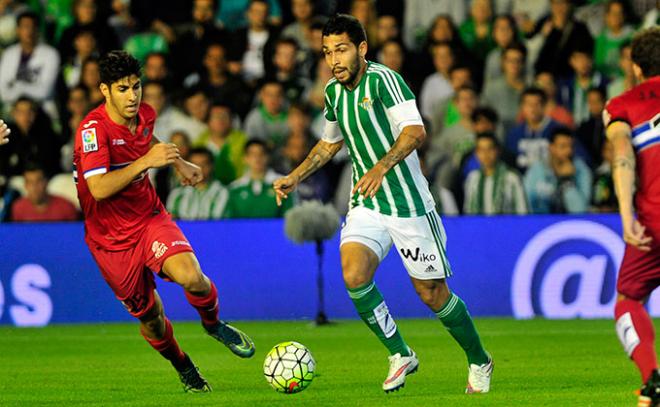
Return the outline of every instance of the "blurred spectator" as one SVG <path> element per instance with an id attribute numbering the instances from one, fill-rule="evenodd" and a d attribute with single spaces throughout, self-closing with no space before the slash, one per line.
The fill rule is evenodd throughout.
<path id="1" fill-rule="evenodd" d="M 435 105 L 431 114 L 431 126 L 432 134 L 436 135 L 441 133 L 443 129 L 452 126 L 460 121 L 460 115 L 455 103 L 455 98 L 447 98 L 445 103 L 440 102 Z M 468 86 L 473 88 L 472 70 L 466 65 L 454 64 L 450 70 L 449 79 L 455 95 L 457 89 Z"/>
<path id="2" fill-rule="evenodd" d="M 447 14 L 439 14 L 433 21 L 433 23 L 429 29 L 424 49 L 426 53 L 430 45 L 437 42 L 449 42 L 451 46 L 454 56 L 454 60 L 456 64 L 464 65 L 473 69 L 474 64 L 472 55 L 465 45 L 462 40 L 455 22 Z"/>
<path id="3" fill-rule="evenodd" d="M 521 112 L 524 121 L 514 127 L 507 133 L 505 145 L 505 149 L 514 156 L 515 162 L 517 167 L 524 170 L 537 162 L 541 162 L 546 159 L 548 150 L 548 141 L 554 129 L 558 127 L 558 123 L 545 114 L 547 99 L 545 92 L 538 88 L 531 87 L 524 90 L 521 96 Z"/>
<path id="4" fill-rule="evenodd" d="M 496 14 L 508 14 L 513 16 L 518 27 L 524 35 L 532 35 L 537 23 L 540 19 L 548 14 L 549 10 L 549 0 L 495 0 L 495 10 Z"/>
<path id="5" fill-rule="evenodd" d="M 470 51 L 477 61 L 481 63 L 485 61 L 486 56 L 495 46 L 492 36 L 492 24 L 493 12 L 490 0 L 472 0 L 470 10 L 470 16 L 460 27 L 459 32 L 464 44 Z"/>
<path id="6" fill-rule="evenodd" d="M 123 48 L 137 59 L 143 64 L 148 55 L 154 53 L 161 53 L 165 54 L 169 53 L 170 49 L 167 38 L 156 29 L 157 26 L 152 26 L 149 30 L 139 31 L 130 36 L 123 44 Z M 184 60 L 179 60 L 179 66 L 189 63 Z"/>
<path id="7" fill-rule="evenodd" d="M 235 31 L 232 42 L 233 46 L 232 51 L 229 56 L 229 70 L 235 74 L 241 74 L 243 78 L 249 85 L 254 86 L 257 80 L 263 77 L 266 72 L 265 61 L 270 61 L 273 53 L 273 48 L 278 35 L 276 28 L 267 23 L 267 19 L 269 8 L 269 3 L 265 0 L 251 0 L 246 13 L 248 21 L 248 26 Z"/>
<path id="8" fill-rule="evenodd" d="M 177 62 L 176 68 L 179 77 L 183 78 L 196 70 L 199 64 L 203 59 L 208 47 L 210 43 L 218 43 L 228 46 L 230 42 L 229 33 L 224 29 L 217 25 L 214 18 L 214 11 L 218 1 L 210 0 L 193 0 L 192 13 L 192 21 L 188 24 L 184 24 L 181 29 L 172 48 L 172 56 Z"/>
<path id="9" fill-rule="evenodd" d="M 416 87 L 410 80 L 412 77 L 405 72 L 405 52 L 401 43 L 396 40 L 387 40 L 382 46 L 378 55 L 378 61 L 387 67 L 401 74 L 411 88 L 415 89 Z"/>
<path id="10" fill-rule="evenodd" d="M 153 107 L 156 112 L 156 119 L 154 127 L 154 134 L 163 142 L 169 142 L 172 134 L 177 130 L 181 128 L 180 121 L 185 114 L 169 104 L 167 98 L 163 84 L 157 81 L 147 81 L 142 86 L 142 101 Z"/>
<path id="11" fill-rule="evenodd" d="M 246 118 L 244 126 L 245 132 L 250 140 L 255 138 L 263 141 L 268 144 L 270 148 L 278 148 L 282 146 L 288 130 L 287 123 L 287 112 L 285 106 L 285 102 L 282 85 L 278 82 L 273 80 L 265 80 L 259 91 L 259 105 L 251 110 Z"/>
<path id="12" fill-rule="evenodd" d="M 377 20 L 377 28 L 376 39 L 373 45 L 371 43 L 370 45 L 374 50 L 378 50 L 386 41 L 391 40 L 396 40 L 401 41 L 401 31 L 396 17 L 392 15 L 380 15 Z"/>
<path id="13" fill-rule="evenodd" d="M 0 148 L 0 174 L 7 176 L 22 175 L 28 162 L 34 162 L 39 163 L 49 177 L 60 172 L 60 144 L 56 135 L 53 131 L 48 116 L 41 112 L 35 102 L 26 97 L 21 97 L 14 103 L 11 115 L 13 121 L 10 125 L 11 133 L 8 144 Z"/>
<path id="14" fill-rule="evenodd" d="M 474 148 L 474 136 L 472 120 L 472 114 L 476 108 L 478 101 L 476 93 L 474 89 L 468 86 L 457 89 L 454 99 L 459 116 L 459 121 L 456 123 L 443 129 L 439 136 L 435 136 L 431 139 L 427 156 L 428 164 L 432 170 L 438 167 L 436 177 L 443 186 L 448 187 L 452 186 L 453 182 L 464 156 Z"/>
<path id="15" fill-rule="evenodd" d="M 539 34 L 542 44 L 539 55 L 535 64 L 535 71 L 550 71 L 559 79 L 571 76 L 572 72 L 569 60 L 575 49 L 593 49 L 593 39 L 587 27 L 573 18 L 573 6 L 570 0 L 550 0 L 551 15 L 538 23 L 541 28 Z"/>
<path id="16" fill-rule="evenodd" d="M 605 27 L 595 40 L 594 59 L 595 69 L 609 78 L 613 78 L 619 74 L 619 63 L 620 47 L 626 42 L 630 40 L 634 32 L 633 27 L 627 24 L 627 19 L 625 6 L 623 0 L 608 0 L 606 4 Z"/>
<path id="17" fill-rule="evenodd" d="M 309 48 L 303 51 L 303 56 L 301 64 L 301 73 L 312 80 L 316 78 L 315 74 L 320 60 L 324 65 L 325 63 L 322 57 L 322 32 L 324 25 L 325 18 L 320 17 L 316 17 L 311 24 L 309 30 L 309 40 L 308 42 Z"/>
<path id="18" fill-rule="evenodd" d="M 107 25 L 107 21 L 100 19 L 97 14 L 98 8 L 95 0 L 74 0 L 73 5 L 73 11 L 74 21 L 72 25 L 64 30 L 59 40 L 58 49 L 63 60 L 67 60 L 75 54 L 74 45 L 74 40 L 78 33 L 83 30 L 91 31 L 96 41 L 98 49 L 102 52 L 106 52 L 113 49 L 117 48 L 118 43 L 113 30 Z"/>
<path id="19" fill-rule="evenodd" d="M 499 15 L 494 19 L 493 26 L 492 35 L 496 47 L 489 52 L 485 60 L 484 77 L 485 83 L 502 75 L 502 56 L 503 50 L 513 44 L 517 43 L 519 39 L 515 19 L 510 15 Z"/>
<path id="20" fill-rule="evenodd" d="M 494 133 L 481 133 L 476 135 L 475 152 L 480 168 L 471 171 L 468 175 L 464 185 L 464 214 L 484 214 L 488 215 L 499 214 L 526 214 L 528 210 L 526 197 L 521 178 L 515 170 L 509 168 L 505 163 L 500 160 L 500 145 Z"/>
<path id="21" fill-rule="evenodd" d="M 90 107 L 94 108 L 105 101 L 105 99 L 99 88 L 101 78 L 100 77 L 100 68 L 98 59 L 91 57 L 84 61 L 81 69 L 80 84 L 86 88 L 89 96 L 90 103 Z"/>
<path id="22" fill-rule="evenodd" d="M 213 164 L 213 154 L 208 150 L 204 148 L 196 148 L 191 150 L 189 155 L 188 160 L 202 169 L 202 180 L 194 186 L 180 186 L 173 189 L 168 196 L 166 207 L 175 219 L 194 220 L 202 220 L 217 219 L 221 218 L 225 210 L 229 195 L 228 191 L 219 181 L 211 178 L 214 171 Z"/>
<path id="23" fill-rule="evenodd" d="M 576 132 L 576 138 L 581 145 L 585 148 L 595 166 L 600 165 L 600 160 L 602 148 L 605 138 L 605 128 L 603 122 L 603 112 L 607 98 L 604 92 L 601 88 L 590 88 L 587 92 L 587 103 L 589 115 L 588 119 L 580 124 Z"/>
<path id="24" fill-rule="evenodd" d="M 377 37 L 377 20 L 376 1 L 372 0 L 351 0 L 351 4 L 349 14 L 355 17 L 362 25 L 367 35 L 368 42 L 375 42 Z"/>
<path id="25" fill-rule="evenodd" d="M 164 87 L 168 91 L 173 89 L 173 76 L 169 67 L 167 56 L 163 53 L 153 52 L 146 55 L 143 67 L 143 76 L 145 81 L 156 81 L 161 83 Z"/>
<path id="26" fill-rule="evenodd" d="M 498 78 L 487 80 L 485 84 L 485 88 L 482 95 L 482 103 L 491 107 L 497 112 L 505 133 L 509 131 L 516 123 L 518 115 L 520 97 L 525 87 L 525 70 L 526 50 L 523 45 L 513 44 L 503 50 L 502 57 L 502 67 L 503 75 Z"/>
<path id="27" fill-rule="evenodd" d="M 80 83 L 82 67 L 84 61 L 91 57 L 98 57 L 98 53 L 96 47 L 96 40 L 91 31 L 86 29 L 87 30 L 80 30 L 76 35 L 74 39 L 74 55 L 67 60 L 62 67 L 62 76 L 67 88 L 71 88 Z"/>
<path id="28" fill-rule="evenodd" d="M 596 212 L 617 212 L 618 208 L 618 201 L 616 195 L 612 176 L 611 165 L 613 157 L 613 149 L 612 144 L 609 139 L 605 139 L 602 145 L 601 154 L 601 163 L 596 169 L 594 173 L 594 180 L 592 202 L 592 210 Z"/>
<path id="29" fill-rule="evenodd" d="M 310 80 L 303 76 L 301 71 L 298 66 L 297 56 L 299 48 L 295 40 L 290 38 L 280 38 L 275 45 L 275 52 L 273 56 L 273 68 L 272 77 L 281 84 L 283 89 L 286 100 L 290 103 L 302 100 L 306 100 L 312 84 Z"/>
<path id="30" fill-rule="evenodd" d="M 622 74 L 617 75 L 615 79 L 607 86 L 607 98 L 610 99 L 615 97 L 631 89 L 636 85 L 636 81 L 633 70 L 633 64 L 631 54 L 632 47 L 630 42 L 627 42 L 621 45 L 618 63 Z"/>
<path id="31" fill-rule="evenodd" d="M 570 111 L 557 103 L 556 98 L 557 88 L 554 76 L 551 72 L 545 71 L 537 72 L 534 85 L 545 91 L 547 102 L 545 112 L 546 115 L 564 126 L 574 129 L 575 127 L 575 123 L 572 115 Z"/>
<path id="32" fill-rule="evenodd" d="M 26 196 L 15 201 L 13 204 L 11 212 L 11 220 L 15 222 L 36 222 L 59 221 L 73 221 L 78 220 L 80 216 L 73 203 L 61 197 L 48 194 L 47 189 L 49 180 L 43 168 L 35 164 L 27 164 L 23 174 L 24 178 L 26 192 Z"/>
<path id="33" fill-rule="evenodd" d="M 61 139 L 66 143 L 61 149 L 61 167 L 64 172 L 68 172 L 72 170 L 72 160 L 74 145 L 75 134 L 81 122 L 89 110 L 90 105 L 87 90 L 82 86 L 78 85 L 70 89 L 68 93 L 68 98 L 66 104 L 66 111 L 63 117 L 62 135 Z"/>
<path id="34" fill-rule="evenodd" d="M 572 53 L 570 59 L 570 64 L 575 74 L 569 79 L 562 80 L 558 83 L 559 91 L 558 95 L 559 103 L 571 111 L 575 122 L 580 123 L 589 117 L 586 94 L 588 89 L 594 87 L 601 87 L 604 89 L 607 83 L 607 79 L 599 72 L 593 70 L 593 60 L 590 50 L 575 49 Z"/>
<path id="35" fill-rule="evenodd" d="M 21 96 L 30 97 L 38 103 L 45 103 L 43 107 L 53 118 L 57 116 L 55 105 L 53 101 L 55 85 L 60 63 L 60 58 L 57 51 L 52 47 L 39 41 L 38 24 L 38 18 L 36 14 L 31 12 L 22 12 L 17 18 L 17 27 L 16 31 L 19 42 L 7 48 L 2 54 L 0 61 L 0 101 L 8 107 L 15 103 Z"/>
<path id="36" fill-rule="evenodd" d="M 165 166 L 155 172 L 154 179 L 154 183 L 157 194 L 163 203 L 167 201 L 170 191 L 178 187 L 182 186 L 178 176 L 172 166 Z M 184 131 L 175 131 L 175 132 L 167 136 L 170 142 L 174 144 L 178 147 L 181 159 L 189 160 L 189 154 L 191 150 L 191 144 L 189 136 Z"/>
<path id="37" fill-rule="evenodd" d="M 231 32 L 242 29 L 249 25 L 250 16 L 245 13 L 249 13 L 249 9 L 256 0 L 221 0 L 219 6 L 218 11 L 216 14 L 216 19 L 223 27 Z M 266 5 L 267 5 L 266 18 L 269 24 L 277 26 L 281 23 L 282 15 L 282 11 L 278 0 L 267 0 Z"/>
<path id="38" fill-rule="evenodd" d="M 293 205 L 293 195 L 283 201 L 282 207 L 277 205 L 272 183 L 281 176 L 269 168 L 269 153 L 267 145 L 262 140 L 251 140 L 245 146 L 245 162 L 247 166 L 247 171 L 245 175 L 232 183 L 230 187 L 230 196 L 225 213 L 226 218 L 267 218 L 282 217 L 287 210 Z"/>
<path id="39" fill-rule="evenodd" d="M 108 24 L 114 31 L 115 37 L 117 38 L 119 46 L 123 47 L 128 38 L 137 32 L 137 21 L 131 14 L 130 10 L 131 0 L 112 0 L 111 5 L 113 13 L 108 19 Z"/>
<path id="40" fill-rule="evenodd" d="M 311 31 L 311 27 L 314 17 L 314 0 L 291 0 L 291 9 L 295 18 L 294 22 L 286 26 L 282 31 L 282 37 L 293 38 L 302 49 L 306 50 L 310 48 Z"/>
<path id="41" fill-rule="evenodd" d="M 236 179 L 243 175 L 245 168 L 245 164 L 243 159 L 244 149 L 247 139 L 246 134 L 239 129 L 233 128 L 232 121 L 232 111 L 229 105 L 219 104 L 215 104 L 210 108 L 207 122 L 208 130 L 201 134 L 194 147 L 202 147 L 207 149 L 213 154 L 214 162 L 214 178 L 218 180 L 224 185 L 228 185 Z"/>
<path id="42" fill-rule="evenodd" d="M 208 97 L 201 87 L 193 87 L 185 91 L 183 102 L 183 115 L 179 110 L 172 111 L 176 116 L 173 122 L 177 130 L 182 130 L 189 136 L 192 143 L 195 144 L 201 135 L 207 130 L 206 121 L 210 105 Z"/>
<path id="43" fill-rule="evenodd" d="M 325 88 L 328 82 L 333 76 L 331 69 L 325 61 L 323 57 L 319 57 L 319 61 L 316 65 L 316 69 L 314 77 L 315 79 L 310 91 L 308 100 L 312 107 L 318 111 L 323 111 L 325 104 Z M 325 124 L 325 120 L 320 120 Z"/>
<path id="44" fill-rule="evenodd" d="M 440 215 L 449 216 L 456 216 L 460 214 L 454 195 L 449 189 L 441 185 L 435 179 L 434 174 L 428 172 L 431 171 L 426 164 L 425 156 L 420 155 L 419 159 L 422 172 L 426 179 L 429 180 L 429 188 L 436 204 L 436 210 Z M 350 192 L 350 186 L 349 184 L 348 189 L 347 193 Z M 352 166 L 346 165 L 348 169 Z"/>
<path id="45" fill-rule="evenodd" d="M 568 128 L 558 128 L 551 135 L 548 150 L 548 159 L 534 162 L 525 174 L 524 183 L 532 213 L 585 213 L 591 200 L 592 174 L 586 164 L 580 159 L 574 157 L 573 136 Z"/>
<path id="46" fill-rule="evenodd" d="M 448 19 L 454 26 L 462 24 L 466 16 L 466 2 L 453 0 L 418 0 L 413 3 L 408 1 L 404 10 L 403 33 L 403 39 L 406 46 L 409 50 L 420 50 L 423 46 L 429 31 L 438 21 L 438 14 L 440 11 L 445 13 L 444 18 Z"/>
<path id="47" fill-rule="evenodd" d="M 439 42 L 431 45 L 430 49 L 433 59 L 433 65 L 436 71 L 425 79 L 422 86 L 419 100 L 421 112 L 425 119 L 432 120 L 433 113 L 437 111 L 440 105 L 445 103 L 453 95 L 454 91 L 450 81 L 450 71 L 454 63 L 454 56 L 449 42 Z"/>
<path id="48" fill-rule="evenodd" d="M 238 113 L 241 118 L 244 118 L 248 111 L 252 102 L 250 93 L 241 78 L 231 74 L 228 70 L 226 55 L 226 49 L 224 45 L 217 43 L 212 43 L 207 46 L 201 69 L 185 78 L 184 86 L 188 87 L 197 86 L 201 87 L 213 102 L 220 102 L 231 105 L 234 111 Z"/>
<path id="49" fill-rule="evenodd" d="M 297 103 L 290 106 L 287 122 L 290 131 L 286 139 L 286 141 L 280 153 L 273 162 L 274 169 L 279 173 L 288 174 L 305 160 L 311 149 L 310 116 L 309 107 L 303 104 Z M 298 186 L 297 191 L 297 196 L 301 201 L 308 200 L 320 200 L 327 203 L 331 197 L 331 193 L 329 185 L 328 171 L 332 169 L 332 164 L 321 168 L 301 182 Z"/>

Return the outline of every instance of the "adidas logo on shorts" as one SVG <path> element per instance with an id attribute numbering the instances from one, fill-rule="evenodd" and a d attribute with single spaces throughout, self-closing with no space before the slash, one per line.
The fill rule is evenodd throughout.
<path id="1" fill-rule="evenodd" d="M 425 270 L 426 273 L 434 272 L 437 271 L 436 268 L 435 268 L 431 265 L 429 265 Z"/>

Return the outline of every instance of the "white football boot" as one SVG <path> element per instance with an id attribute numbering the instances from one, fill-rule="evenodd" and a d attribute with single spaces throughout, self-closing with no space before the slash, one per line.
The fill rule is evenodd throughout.
<path id="1" fill-rule="evenodd" d="M 410 348 L 411 356 L 403 356 L 399 353 L 396 354 L 389 357 L 389 363 L 390 365 L 388 375 L 386 379 L 383 383 L 383 390 L 387 393 L 397 390 L 405 385 L 406 376 L 415 373 L 418 369 L 419 362 L 415 353 Z"/>
<path id="2" fill-rule="evenodd" d="M 492 358 L 489 354 L 489 359 L 488 363 L 480 365 L 470 364 L 468 370 L 469 371 L 467 384 L 465 392 L 466 394 L 481 393 L 488 393 L 490 389 L 490 383 L 494 367 Z"/>

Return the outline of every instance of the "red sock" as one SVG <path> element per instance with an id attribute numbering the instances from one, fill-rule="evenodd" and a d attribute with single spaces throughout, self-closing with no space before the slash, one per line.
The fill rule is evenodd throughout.
<path id="1" fill-rule="evenodd" d="M 641 303 L 631 299 L 625 299 L 617 302 L 615 308 L 616 328 L 618 336 L 625 350 L 637 366 L 641 374 L 643 383 L 646 382 L 654 370 L 658 368 L 657 359 L 654 344 L 654 328 L 651 319 Z"/>
<path id="2" fill-rule="evenodd" d="M 162 339 L 152 339 L 146 336 L 142 330 L 141 332 L 143 336 L 149 344 L 165 358 L 171 362 L 177 370 L 182 365 L 185 359 L 185 354 L 180 348 L 173 334 L 173 329 L 169 320 L 165 317 L 165 331 Z"/>
<path id="3" fill-rule="evenodd" d="M 211 286 L 209 293 L 205 296 L 196 296 L 186 291 L 185 290 L 185 295 L 188 301 L 198 312 L 202 320 L 205 325 L 212 325 L 218 322 L 218 301 L 217 290 L 213 282 L 210 282 Z"/>

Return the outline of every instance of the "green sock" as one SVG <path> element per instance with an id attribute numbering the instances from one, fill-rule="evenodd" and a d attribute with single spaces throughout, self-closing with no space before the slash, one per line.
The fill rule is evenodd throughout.
<path id="1" fill-rule="evenodd" d="M 409 356 L 410 352 L 397 327 L 395 322 L 391 316 L 381 294 L 373 281 L 363 286 L 352 289 L 347 289 L 349 296 L 352 300 L 361 318 L 387 348 L 392 356 L 398 352 L 403 356 Z"/>
<path id="2" fill-rule="evenodd" d="M 482 346 L 479 335 L 464 302 L 459 297 L 452 293 L 446 303 L 442 306 L 440 310 L 436 311 L 436 315 L 447 329 L 452 336 L 464 350 L 467 356 L 468 363 L 480 365 L 488 363 L 489 357 Z"/>

